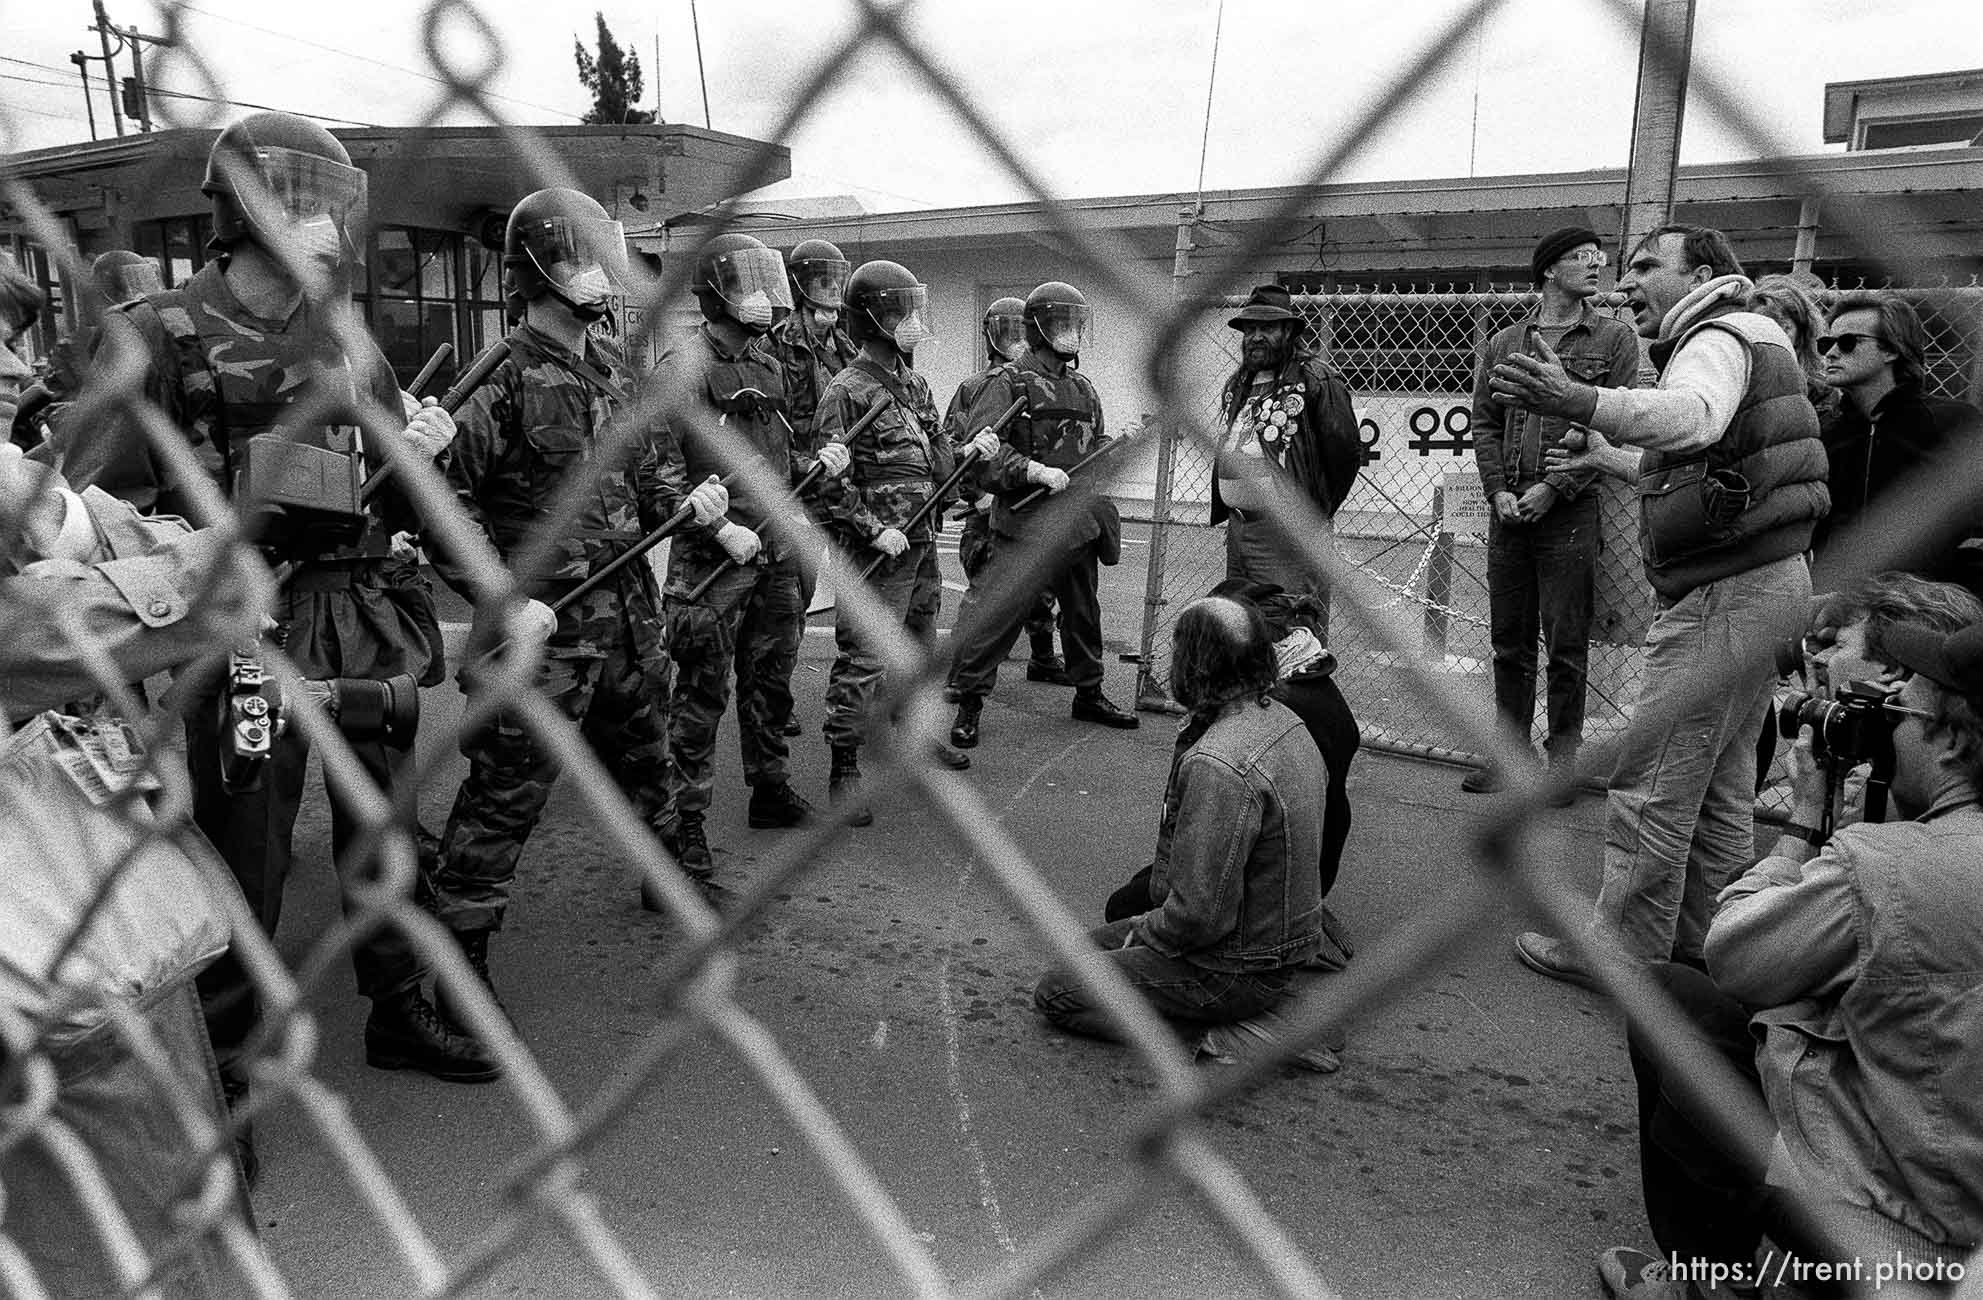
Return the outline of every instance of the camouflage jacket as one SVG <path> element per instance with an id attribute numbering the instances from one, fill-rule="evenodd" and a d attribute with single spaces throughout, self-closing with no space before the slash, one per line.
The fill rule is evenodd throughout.
<path id="1" fill-rule="evenodd" d="M 360 404 L 374 407 L 374 428 L 404 424 L 398 385 L 388 362 L 368 338 L 357 355 L 342 352 L 319 308 L 305 301 L 284 321 L 256 317 L 234 297 L 219 262 L 211 262 L 182 288 L 141 298 L 114 309 L 98 337 L 96 365 L 106 364 L 106 349 L 135 345 L 146 361 L 142 391 L 186 436 L 195 458 L 229 496 L 248 440 L 271 434 L 338 452 L 363 450 L 357 423 Z M 197 516 L 194 499 L 136 422 L 121 412 L 87 424 L 69 420 L 48 445 L 46 454 L 76 488 L 95 485 L 149 513 Z M 386 555 L 391 533 L 418 526 L 407 498 L 389 487 L 367 509 L 374 522 L 358 542 L 316 558 L 337 559 Z M 291 409 L 328 401 L 328 419 L 296 429 L 285 424 Z M 386 463 L 380 455 L 365 461 L 366 470 Z"/>
<path id="2" fill-rule="evenodd" d="M 713 475 L 729 478 L 729 468 L 718 452 L 719 443 L 731 455 L 755 453 L 780 481 L 792 484 L 811 467 L 812 458 L 794 450 L 784 419 L 785 400 L 782 369 L 759 338 L 735 355 L 725 350 L 705 324 L 667 350 L 656 366 L 663 392 L 689 407 L 687 413 L 665 417 L 656 433 L 659 457 L 657 505 L 664 516 L 679 507 L 692 487 Z M 763 503 L 741 481 L 731 483 L 727 520 L 758 531 L 769 550 L 774 541 L 765 528 L 767 509 L 779 509 L 783 502 Z"/>
<path id="3" fill-rule="evenodd" d="M 963 445 L 977 430 L 969 423 L 968 416 L 983 391 L 1005 363 L 1001 361 L 960 383 L 945 413 L 943 424 L 943 437 L 960 456 Z M 959 498 L 967 503 L 973 503 L 989 490 L 988 476 L 992 465 L 979 461 L 967 470 L 959 485 Z"/>
<path id="4" fill-rule="evenodd" d="M 622 396 L 632 390 L 633 379 L 614 345 L 588 334 L 582 363 L 590 378 L 560 344 L 526 323 L 509 332 L 510 354 L 456 414 L 457 436 L 451 447 L 447 476 L 463 509 L 486 532 L 506 564 L 510 565 L 554 504 L 566 479 L 577 472 L 593 479 L 581 512 L 561 533 L 544 566 L 526 577 L 533 581 L 578 581 L 625 549 L 660 519 L 652 504 L 659 497 L 656 440 L 652 432 L 637 433 L 611 464 L 600 459 L 600 444 L 611 432 L 622 408 Z M 470 591 L 466 570 L 435 547 L 435 570 L 458 591 Z"/>
<path id="5" fill-rule="evenodd" d="M 1075 368 L 1031 348 L 1020 359 L 992 369 L 964 416 L 969 433 L 991 426 L 1015 399 L 1025 399 L 1025 408 L 1002 430 L 1002 448 L 985 473 L 982 484 L 995 495 L 994 528 L 1010 536 L 1021 526 L 1011 507 L 1035 489 L 1026 476 L 1028 461 L 1067 471 L 1107 442 L 1101 405 L 1093 384 Z"/>
<path id="6" fill-rule="evenodd" d="M 942 435 L 929 385 L 922 375 L 907 367 L 892 376 L 864 355 L 832 378 L 821 398 L 816 428 L 820 439 L 837 438 L 856 423 L 879 397 L 887 402 L 881 414 L 850 444 L 851 467 L 822 494 L 823 511 L 836 528 L 859 543 L 871 540 L 886 528 L 903 528 L 954 466 L 954 454 Z M 916 542 L 928 540 L 932 528 L 927 517 L 910 538 Z"/>
<path id="7" fill-rule="evenodd" d="M 853 361 L 860 351 L 838 322 L 821 337 L 806 328 L 801 319 L 802 307 L 772 329 L 768 346 L 779 361 L 784 375 L 788 417 L 800 446 L 809 451 L 817 446 L 814 424 L 828 381 Z"/>

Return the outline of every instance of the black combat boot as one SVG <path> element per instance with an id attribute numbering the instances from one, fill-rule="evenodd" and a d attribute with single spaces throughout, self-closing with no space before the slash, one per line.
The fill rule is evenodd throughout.
<path id="1" fill-rule="evenodd" d="M 471 969 L 496 1003 L 498 1009 L 513 1026 L 515 1022 L 494 987 L 488 963 L 488 945 L 493 929 L 455 930 L 453 936 L 460 947 Z M 438 1013 L 451 1029 L 462 1035 L 472 1036 L 473 1032 L 466 1017 L 450 996 L 444 983 L 437 981 L 434 1000 Z"/>
<path id="2" fill-rule="evenodd" d="M 450 1082 L 475 1083 L 494 1081 L 502 1076 L 502 1067 L 482 1043 L 449 1027 L 417 986 L 397 994 L 375 999 L 364 1033 L 367 1064 L 380 1069 L 415 1069 Z"/>
<path id="3" fill-rule="evenodd" d="M 849 826 L 866 827 L 873 823 L 872 810 L 863 796 L 862 776 L 858 763 L 858 746 L 833 746 L 831 770 L 829 780 L 829 798 L 840 818 Z"/>
<path id="4" fill-rule="evenodd" d="M 678 864 L 697 886 L 712 907 L 719 907 L 730 891 L 715 882 L 713 875 L 713 861 L 706 841 L 702 812 L 680 813 L 674 833 L 663 838 L 664 846 L 675 855 Z M 643 876 L 640 891 L 642 908 L 649 911 L 662 912 L 667 910 L 664 898 Z"/>
<path id="5" fill-rule="evenodd" d="M 750 827 L 759 829 L 796 827 L 811 822 L 815 810 L 812 805 L 794 792 L 786 781 L 773 785 L 753 786 L 748 808 L 748 823 Z"/>
<path id="6" fill-rule="evenodd" d="M 982 700 L 972 696 L 960 696 L 957 702 L 958 707 L 950 734 L 950 743 L 960 749 L 973 749 L 979 744 L 980 723 Z"/>
<path id="7" fill-rule="evenodd" d="M 1030 638 L 1031 652 L 1026 667 L 1026 679 L 1030 682 L 1042 683 L 1060 686 L 1071 686 L 1074 682 L 1068 677 L 1063 659 L 1055 653 L 1052 633 L 1050 629 L 1047 633 L 1034 635 Z"/>
<path id="8" fill-rule="evenodd" d="M 1074 720 L 1092 722 L 1119 729 L 1136 729 L 1140 727 L 1140 721 L 1135 714 L 1121 709 L 1111 701 L 1097 687 L 1078 691 L 1071 708 L 1071 716 Z"/>

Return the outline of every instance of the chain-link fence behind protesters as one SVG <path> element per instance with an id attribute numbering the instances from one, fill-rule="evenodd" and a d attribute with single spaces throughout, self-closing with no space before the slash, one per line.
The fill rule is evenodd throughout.
<path id="1" fill-rule="evenodd" d="M 1335 1294 L 1325 1275 L 1197 1119 L 1276 1081 L 1290 1056 L 1397 996 L 1477 925 L 1489 897 L 1521 892 L 1557 933 L 1579 933 L 1591 900 L 1530 845 L 1554 814 L 1546 787 L 1519 783 L 1491 804 L 1478 843 L 1478 878 L 1433 898 L 1298 1007 L 1282 1050 L 1222 1073 L 1196 1072 L 1177 1037 L 1088 944 L 1085 930 L 973 784 L 912 748 L 871 780 L 870 798 L 913 804 L 980 860 L 1020 924 L 1104 1000 L 1156 1092 L 1110 1135 L 1126 1170 L 982 1272 L 957 1280 L 814 1091 L 799 1063 L 812 1045 L 778 1040 L 741 1004 L 734 948 L 742 931 L 787 899 L 841 825 L 826 817 L 766 854 L 743 896 L 717 914 L 656 839 L 566 715 L 532 689 L 521 666 L 493 673 L 458 724 L 475 728 L 501 707 L 551 749 L 610 852 L 654 888 L 688 931 L 648 972 L 667 1005 L 608 1080 L 588 1095 L 561 1094 L 476 979 L 449 934 L 417 903 L 410 798 L 387 799 L 324 709 L 292 688 L 290 708 L 362 826 L 348 853 L 379 852 L 384 869 L 293 972 L 286 968 L 211 855 L 187 844 L 185 782 L 166 716 L 146 713 L 94 626 L 69 623 L 72 656 L 138 731 L 162 793 L 148 797 L 126 769 L 104 803 L 125 829 L 108 862 L 77 862 L 76 932 L 6 979 L 46 993 L 41 1013 L 4 1019 L 0 1151 L 38 1146 L 89 1208 L 74 1230 L 100 1239 L 115 1270 L 104 1287 L 133 1295 L 193 1255 L 217 1257 L 249 1294 L 285 1295 L 290 1288 L 235 1212 L 223 1170 L 232 1134 L 210 1123 L 148 1021 L 124 1005 L 81 1006 L 91 986 L 73 955 L 101 947 L 91 932 L 142 906 L 147 854 L 170 843 L 228 907 L 236 949 L 265 1002 L 251 1113 L 235 1113 L 231 1125 L 279 1113 L 309 1128 L 371 1211 L 376 1237 L 351 1248 L 395 1251 L 420 1294 L 466 1293 L 546 1230 L 560 1235 L 594 1275 L 573 1289 L 659 1295 L 668 1280 L 644 1275 L 614 1225 L 608 1189 L 587 1184 L 582 1159 L 613 1135 L 692 1041 L 730 1053 L 781 1110 L 909 1293 L 1022 1297 L 1117 1233 L 1134 1232 L 1163 1192 L 1183 1188 L 1255 1271 L 1236 1287 L 1301 1297 Z M 1318 302 L 1325 345 L 1348 369 L 1372 422 L 1400 426 L 1352 500 L 1341 554 L 1324 546 L 1306 503 L 1283 506 L 1307 557 L 1333 581 L 1332 634 L 1343 659 L 1382 665 L 1357 702 L 1374 724 L 1474 753 L 1499 752 L 1474 682 L 1446 671 L 1456 659 L 1481 656 L 1472 544 L 1444 544 L 1434 494 L 1467 467 L 1464 414 L 1455 410 L 1480 332 L 1521 305 L 1512 299 Z M 505 1209 L 462 1254 L 446 1258 L 396 1182 L 393 1154 L 371 1148 L 324 1076 L 309 995 L 363 940 L 382 931 L 401 936 L 436 973 L 501 1068 L 523 1154 L 507 1165 Z M 1304 191 L 1332 179 L 1501 5 L 1469 3 L 1309 165 L 1275 216 L 1203 271 L 1210 298 L 1179 311 L 1129 274 L 1131 251 L 1067 214 L 1007 136 L 915 38 L 896 5 L 860 0 L 852 32 L 793 81 L 773 140 L 791 139 L 825 90 L 878 49 L 890 49 L 918 77 L 932 109 L 962 121 L 1046 209 L 1072 281 L 1101 286 L 1158 327 L 1149 371 L 1184 456 L 1199 456 L 1215 434 L 1202 393 L 1174 391 L 1168 360 L 1299 213 Z M 188 1165 L 154 1222 L 135 1225 L 106 1187 L 107 1174 L 64 1099 L 76 1081 L 63 1027 L 109 1016 L 109 1042 L 142 1063 L 137 1089 L 163 1101 L 169 1139 L 210 1159 Z M 488 93 L 505 39 L 468 0 L 436 0 L 420 12 L 429 64 L 446 84 L 423 126 L 462 111 L 500 125 L 538 187 L 571 183 L 557 152 Z M 397 441 L 403 413 L 373 405 L 359 412 L 371 455 L 392 465 L 430 540 L 467 559 L 485 627 L 516 600 L 516 583 L 433 466 Z M 188 441 L 122 370 L 98 370 L 82 418 L 135 417 L 167 473 L 188 486 L 194 520 L 260 570 L 243 515 L 216 491 Z M 845 614 L 882 653 L 907 726 L 933 740 L 942 726 L 939 670 L 859 581 L 857 564 L 835 557 L 828 574 Z M 1726 1063 L 1694 1039 L 1638 967 L 1593 949 L 1602 982 L 1706 1096 L 1748 1097 Z M 1022 586 L 1090 515 L 1079 491 L 1064 495 L 988 581 L 1012 607 L 1029 596 Z M 226 84 L 168 6 L 164 46 L 147 55 L 156 78 L 184 76 L 224 100 Z M 30 185 L 5 172 L 4 197 L 76 278 L 87 272 L 67 229 Z M 512 558 L 515 572 L 532 572 L 570 528 L 595 485 L 578 474 Z M 648 379 L 614 434 L 620 447 L 663 414 L 682 426 L 702 419 L 693 393 Z M 1771 158 L 1790 153 L 1752 120 L 1713 68 L 1694 69 L 1694 98 Z M 290 250 L 286 255 L 350 358 L 366 354 L 350 311 Z M 1728 1102 L 1720 1136 L 1761 1160 L 1772 1126 L 1758 1104 Z M 38 1294 L 31 1268 L 7 1233 L 21 1208 L 0 1197 L 0 1275 L 15 1294 Z M 786 488 L 747 452 L 729 452 L 728 472 L 761 501 Z M 773 515 L 772 532 L 818 554 L 825 537 L 798 508 Z M 651 309 L 683 302 L 693 255 L 680 257 L 646 295 Z M 158 104 L 168 126 L 217 127 L 192 98 Z M 242 584 L 218 564 L 207 589 L 213 603 L 239 602 Z M 1630 670 L 1624 649 L 1601 690 L 1622 702 Z M 1636 39 L 1639 8 L 1609 3 L 1624 41 Z M 1784 163 L 1786 184 L 1826 198 L 1824 183 Z M 1868 257 L 1886 254 L 1874 230 L 1841 232 Z M 294 688 L 297 677 L 278 647 L 263 648 L 272 673 Z M 736 187 L 746 193 L 770 176 L 768 147 Z M 1628 647 L 1638 613 L 1621 607 L 1615 634 Z M 1839 1254 L 1879 1255 L 1871 1242 L 1833 1240 Z M 1416 729 L 1369 696 L 1408 702 Z M 1428 656 L 1429 619 L 1438 616 L 1445 645 Z M 50 840 L 39 847 L 58 863 L 74 846 Z M 1422 598 L 1437 568 L 1445 594 Z M 1180 576 L 1191 563 L 1181 545 L 1171 555 Z M 1630 568 L 1622 543 L 1606 567 Z M 1692 687 L 1722 690 L 1712 671 Z M 297 417 L 343 418 L 326 406 Z"/>
<path id="2" fill-rule="evenodd" d="M 1421 630 L 1410 666 L 1348 625 L 1331 628 L 1339 682 L 1371 743 L 1415 753 L 1472 760 L 1453 718 L 1423 708 L 1412 685 L 1421 670 L 1450 676 L 1488 707 L 1493 695 L 1485 544 L 1490 513 L 1472 455 L 1472 388 L 1483 343 L 1498 330 L 1534 312 L 1535 292 L 1427 292 L 1348 292 L 1295 296 L 1311 347 L 1343 373 L 1353 393 L 1364 450 L 1359 480 L 1334 521 L 1338 555 L 1387 593 L 1385 603 L 1415 620 Z M 1641 564 L 1636 501 L 1627 485 L 1601 478 L 1601 535 L 1589 664 L 1587 736 L 1616 735 L 1638 687 L 1643 637 L 1655 603 Z M 1222 532 L 1209 524 L 1212 460 L 1189 437 L 1174 430 L 1168 477 L 1157 489 L 1143 645 L 1150 685 L 1161 687 L 1173 618 L 1183 605 L 1226 575 Z M 1922 387 L 1929 394 L 1975 403 L 1983 398 L 1983 286 L 1897 289 L 1920 314 L 1930 338 Z M 1193 322 L 1200 342 L 1238 358 L 1224 319 L 1241 298 Z M 1539 744 L 1546 735 L 1545 702 L 1539 691 L 1532 735 Z M 1200 419 L 1217 422 L 1217 393 L 1207 393 L 1198 405 Z M 1618 294 L 1592 304 L 1631 323 Z M 1837 286 L 1816 296 L 1826 308 L 1841 291 Z"/>

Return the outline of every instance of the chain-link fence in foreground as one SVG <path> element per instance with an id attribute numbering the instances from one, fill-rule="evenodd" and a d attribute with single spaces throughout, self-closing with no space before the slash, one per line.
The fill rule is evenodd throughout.
<path id="1" fill-rule="evenodd" d="M 1159 1189 L 1185 1188 L 1256 1271 L 1234 1287 L 1303 1297 L 1333 1294 L 1330 1283 L 1239 1169 L 1194 1121 L 1275 1079 L 1292 1054 L 1393 998 L 1479 923 L 1481 888 L 1435 897 L 1296 1009 L 1282 1049 L 1233 1071 L 1199 1073 L 1175 1036 L 1088 945 L 1085 930 L 968 779 L 938 768 L 917 749 L 869 783 L 875 801 L 916 807 L 980 860 L 1021 924 L 1103 998 L 1157 1094 L 1110 1134 L 1128 1170 L 982 1273 L 955 1281 L 810 1085 L 799 1063 L 812 1045 L 778 1040 L 739 1002 L 735 941 L 803 878 L 840 827 L 830 819 L 781 843 L 734 906 L 713 912 L 626 800 L 573 724 L 516 672 L 486 683 L 459 725 L 478 726 L 503 707 L 552 750 L 611 852 L 636 868 L 688 929 L 649 974 L 668 1004 L 610 1079 L 588 1096 L 562 1095 L 474 978 L 451 938 L 411 897 L 416 864 L 408 799 L 387 799 L 322 708 L 294 691 L 296 718 L 363 825 L 353 852 L 379 851 L 383 871 L 293 973 L 284 966 L 211 854 L 189 841 L 184 785 L 166 714 L 147 714 L 97 627 L 67 625 L 71 655 L 144 740 L 156 794 L 127 779 L 105 800 L 123 834 L 100 861 L 37 829 L 43 858 L 75 867 L 78 930 L 11 979 L 46 996 L 37 1014 L 6 1017 L 0 1152 L 36 1149 L 76 1193 L 112 1267 L 104 1292 L 136 1294 L 195 1254 L 222 1258 L 248 1293 L 279 1297 L 291 1289 L 233 1206 L 228 1133 L 212 1124 L 147 1018 L 86 977 L 74 955 L 101 948 L 91 930 L 145 903 L 146 855 L 163 851 L 190 865 L 228 908 L 236 946 L 268 1007 L 254 1072 L 254 1112 L 308 1126 L 370 1209 L 375 1233 L 364 1249 L 396 1252 L 422 1295 L 466 1293 L 545 1229 L 560 1235 L 593 1273 L 582 1285 L 636 1297 L 662 1293 L 667 1280 L 644 1276 L 581 1173 L 584 1153 L 611 1138 L 670 1061 L 698 1039 L 732 1055 L 788 1119 L 909 1293 L 1020 1297 L 1147 1215 Z M 1349 299 L 1314 302 L 1328 348 L 1350 369 L 1370 420 L 1399 424 L 1404 440 L 1368 467 L 1344 525 L 1341 554 L 1308 540 L 1302 550 L 1334 583 L 1333 635 L 1366 719 L 1398 734 L 1468 752 L 1497 752 L 1475 682 L 1448 669 L 1483 655 L 1477 553 L 1470 542 L 1447 545 L 1433 494 L 1467 466 L 1464 414 L 1452 411 L 1480 332 L 1521 307 L 1520 299 Z M 446 1258 L 322 1074 L 308 995 L 365 934 L 397 932 L 435 969 L 500 1063 L 527 1152 L 506 1169 L 504 1209 L 460 1256 Z M 1109 237 L 1069 219 L 1027 165 L 1023 145 L 1002 135 L 912 34 L 897 6 L 861 0 L 854 32 L 795 79 L 775 139 L 790 138 L 826 88 L 876 50 L 889 49 L 920 78 L 932 105 L 964 122 L 1054 216 L 1071 281 L 1103 285 L 1162 327 L 1150 370 L 1193 465 L 1213 434 L 1203 394 L 1173 391 L 1165 361 L 1208 317 L 1152 298 Z M 205 1152 L 143 1225 L 107 1190 L 105 1169 L 63 1101 L 80 1086 L 66 1026 L 108 1020 L 91 1050 L 134 1057 L 143 1093 L 165 1102 L 160 1140 Z M 422 12 L 428 59 L 447 85 L 427 121 L 459 109 L 500 125 L 541 186 L 567 183 L 561 160 L 532 129 L 509 122 L 487 86 L 504 38 L 468 0 L 434 0 Z M 139 419 L 157 459 L 193 493 L 196 521 L 234 549 L 235 564 L 212 565 L 208 598 L 229 610 L 268 573 L 183 437 L 124 372 L 98 372 L 90 414 Z M 1594 950 L 1603 985 L 1704 1095 L 1721 1099 L 1722 1138 L 1755 1155 L 1768 1149 L 1771 1121 L 1721 1059 L 1696 1041 L 1639 969 Z M 1520 785 L 1493 804 L 1476 845 L 1483 886 L 1521 894 L 1557 933 L 1579 933 L 1591 901 L 1528 847 L 1553 816 L 1545 789 Z M 1280 215 L 1206 271 L 1205 282 L 1226 293 L 1299 212 L 1302 188 L 1326 182 L 1500 5 L 1479 0 L 1438 33 L 1299 178 Z M 434 469 L 397 443 L 400 412 L 363 409 L 367 446 L 394 466 L 429 535 L 469 558 L 485 614 L 514 600 L 515 584 Z M 934 738 L 942 726 L 938 671 L 868 592 L 850 561 L 834 558 L 830 574 L 843 609 L 882 652 L 908 728 Z M 760 500 L 784 490 L 763 465 L 718 437 L 691 393 L 649 380 L 610 440 L 622 447 L 659 415 L 700 426 Z M 1075 499 L 1046 514 L 1023 550 L 997 572 L 1010 599 L 1087 513 Z M 169 7 L 154 77 L 188 76 L 220 98 L 226 84 Z M 1630 550 L 1616 545 L 1607 563 L 1619 592 L 1617 660 L 1600 674 L 1600 697 L 1619 704 L 1630 688 Z M 3 194 L 79 280 L 87 271 L 67 231 L 30 187 L 8 174 Z M 1695 95 L 1770 155 L 1781 154 L 1710 68 L 1694 70 Z M 534 563 L 570 527 L 593 484 L 572 481 L 522 550 L 518 568 Z M 0 1198 L 0 1277 L 15 1295 L 39 1295 L 33 1269 L 7 1234 L 22 1207 Z M 1198 591 L 1215 569 L 1182 544 L 1183 527 L 1169 550 L 1172 592 Z M 348 309 L 307 276 L 347 358 L 367 354 Z M 772 520 L 783 541 L 819 552 L 825 538 L 796 508 Z M 691 258 L 680 258 L 648 296 L 651 308 L 683 301 Z M 10 578 L 0 624 L 32 614 L 23 585 Z M 1874 1243 L 1832 1237 L 1838 1255 L 1881 1256 Z M 1628 41 L 1640 24 L 1636 5 L 1610 4 Z M 1296 535 L 1318 537 L 1310 510 L 1287 505 Z M 197 99 L 160 103 L 170 125 L 215 126 L 176 117 Z M 767 152 L 738 188 L 752 189 L 770 170 Z M 294 672 L 271 647 L 272 671 L 294 684 Z M 1721 689 L 1714 671 L 1693 687 Z"/>

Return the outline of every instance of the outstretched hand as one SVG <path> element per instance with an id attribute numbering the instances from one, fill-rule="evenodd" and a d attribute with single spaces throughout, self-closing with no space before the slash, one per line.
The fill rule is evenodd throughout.
<path id="1" fill-rule="evenodd" d="M 1489 375 L 1489 388 L 1493 399 L 1503 404 L 1572 419 L 1587 420 L 1595 404 L 1595 391 L 1569 375 L 1558 356 L 1545 340 L 1536 334 L 1533 341 L 1539 355 L 1514 353 L 1495 366 Z"/>

